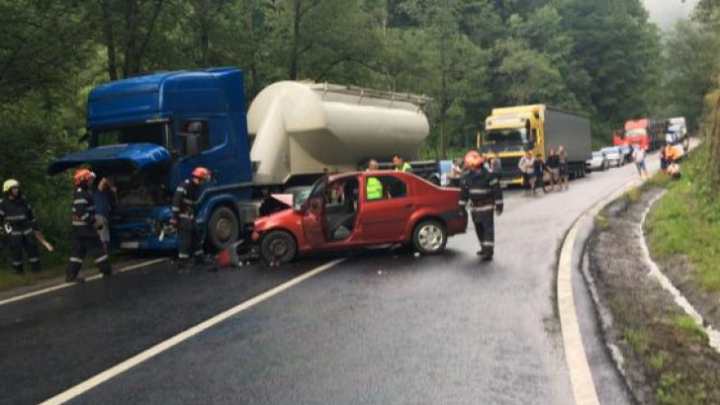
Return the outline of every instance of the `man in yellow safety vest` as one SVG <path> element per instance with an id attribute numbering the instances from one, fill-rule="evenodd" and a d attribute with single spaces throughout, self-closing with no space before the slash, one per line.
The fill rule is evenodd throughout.
<path id="1" fill-rule="evenodd" d="M 379 200 L 383 198 L 383 186 L 379 179 L 375 177 L 367 177 L 366 186 L 366 193 L 368 201 L 372 201 Z M 379 168 L 379 163 L 375 159 L 371 159 L 368 164 L 367 172 L 373 171 L 377 171 Z"/>

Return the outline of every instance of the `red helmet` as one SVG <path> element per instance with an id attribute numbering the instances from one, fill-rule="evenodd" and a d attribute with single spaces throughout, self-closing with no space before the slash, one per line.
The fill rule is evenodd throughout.
<path id="1" fill-rule="evenodd" d="M 467 169 L 472 170 L 480 168 L 483 162 L 481 155 L 476 151 L 470 151 L 465 155 L 464 160 L 464 164 Z"/>
<path id="2" fill-rule="evenodd" d="M 212 174 L 210 170 L 206 168 L 202 167 L 198 167 L 193 170 L 192 175 L 193 177 L 204 180 L 210 180 Z"/>
<path id="3" fill-rule="evenodd" d="M 87 169 L 77 169 L 73 177 L 74 185 L 78 186 L 85 182 L 88 182 L 95 178 L 95 174 L 91 171 Z"/>

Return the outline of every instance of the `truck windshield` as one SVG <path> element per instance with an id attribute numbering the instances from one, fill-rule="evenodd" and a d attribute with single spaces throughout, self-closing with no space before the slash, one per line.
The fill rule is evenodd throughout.
<path id="1" fill-rule="evenodd" d="M 132 125 L 114 128 L 100 129 L 95 129 L 91 131 L 90 144 L 92 147 L 122 144 L 151 143 L 167 147 L 167 124 L 163 123 L 155 123 L 151 124 L 144 124 Z"/>
<path id="2" fill-rule="evenodd" d="M 516 144 L 522 144 L 528 142 L 527 131 L 525 128 L 514 128 L 510 129 L 492 130 L 485 133 L 484 138 L 484 144 L 501 144 L 505 143 Z"/>
<path id="3" fill-rule="evenodd" d="M 522 150 L 529 141 L 527 134 L 527 129 L 523 128 L 513 128 L 509 129 L 500 129 L 490 130 L 483 134 L 482 152 L 505 152 Z"/>
<path id="4" fill-rule="evenodd" d="M 626 137 L 646 136 L 647 134 L 647 130 L 643 128 L 640 128 L 636 129 L 632 129 L 625 132 Z"/>

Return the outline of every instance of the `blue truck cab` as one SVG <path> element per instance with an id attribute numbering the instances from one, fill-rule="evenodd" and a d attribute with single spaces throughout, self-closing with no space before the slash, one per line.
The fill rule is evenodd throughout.
<path id="1" fill-rule="evenodd" d="M 252 169 L 250 159 L 243 72 L 235 68 L 218 68 L 201 71 L 155 73 L 100 85 L 90 92 L 87 109 L 87 125 L 89 149 L 63 157 L 51 163 L 48 170 L 52 175 L 80 166 L 90 166 L 99 177 L 109 177 L 119 190 L 111 219 L 112 242 L 126 249 L 177 249 L 177 239 L 168 223 L 171 216 L 171 200 L 177 185 L 188 177 L 196 166 L 204 166 L 213 172 L 214 180 L 204 186 L 196 208 L 197 222 L 208 245 L 219 249 L 237 240 L 245 227 L 254 217 L 254 208 L 249 202 L 252 195 Z"/>

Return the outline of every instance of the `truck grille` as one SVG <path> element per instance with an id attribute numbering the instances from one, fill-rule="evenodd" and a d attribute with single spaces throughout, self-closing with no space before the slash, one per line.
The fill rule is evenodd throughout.
<path id="1" fill-rule="evenodd" d="M 521 158 L 519 157 L 508 157 L 506 158 L 501 158 L 502 169 L 501 176 L 502 179 L 511 179 L 523 176 L 518 167 L 519 162 Z"/>

